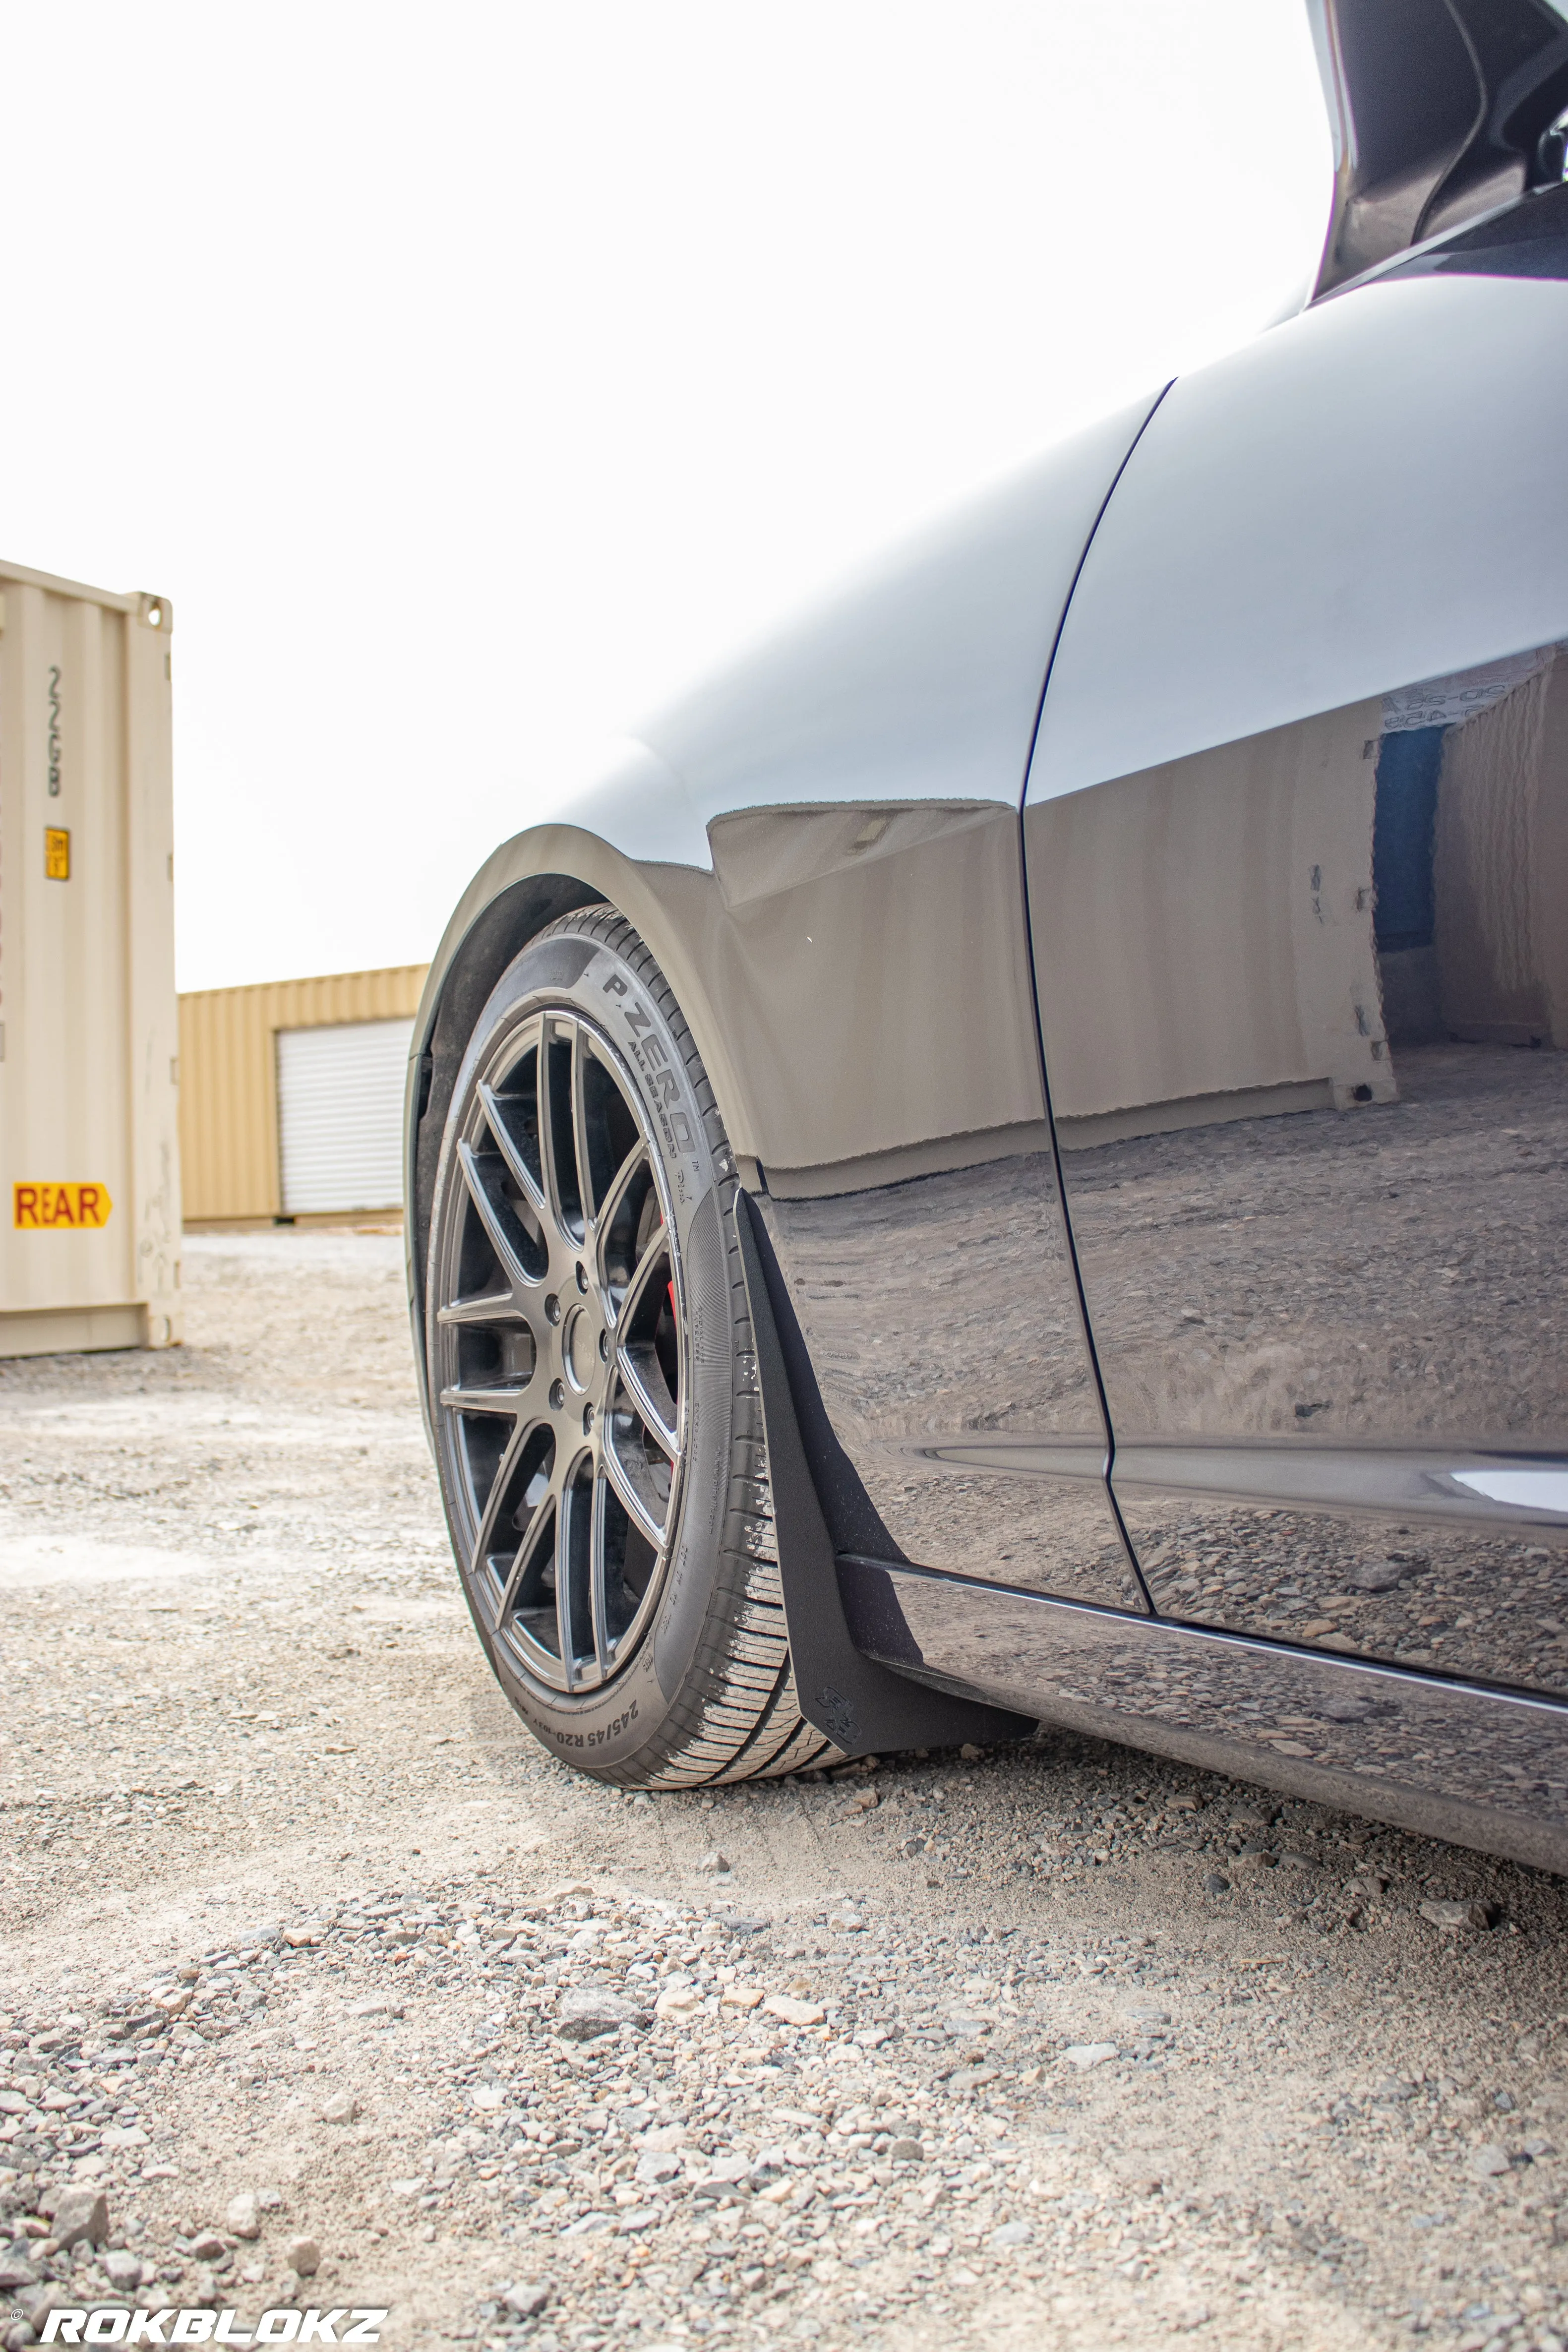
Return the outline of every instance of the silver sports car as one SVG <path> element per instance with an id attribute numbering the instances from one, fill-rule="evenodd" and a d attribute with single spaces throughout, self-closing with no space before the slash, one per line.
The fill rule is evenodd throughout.
<path id="1" fill-rule="evenodd" d="M 1568 24 L 1546 0 L 1316 0 L 1313 16 L 1338 150 L 1333 212 L 1317 288 L 1300 316 L 1067 443 L 607 752 L 601 772 L 488 858 L 450 921 L 417 1020 L 407 1123 L 410 1292 L 432 1444 L 473 1622 L 507 1696 L 552 1750 L 605 1780 L 658 1789 L 784 1772 L 847 1754 L 1069 1726 L 1558 1869 L 1568 1868 Z"/>

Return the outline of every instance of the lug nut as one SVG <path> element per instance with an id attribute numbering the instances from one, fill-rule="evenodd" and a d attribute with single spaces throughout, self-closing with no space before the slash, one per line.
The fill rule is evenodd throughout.
<path id="1" fill-rule="evenodd" d="M 583 1416 L 583 1428 L 584 1435 L 590 1434 L 594 1426 L 595 1412 L 593 1404 L 589 1403 L 584 1406 Z"/>
<path id="2" fill-rule="evenodd" d="M 563 1408 L 564 1402 L 564 1384 L 558 1379 L 552 1383 L 549 1392 L 549 1399 L 552 1409 L 558 1411 Z"/>
<path id="3" fill-rule="evenodd" d="M 585 1268 L 580 1261 L 575 1267 L 575 1279 L 580 1293 L 586 1294 L 588 1287 L 588 1279 Z"/>
<path id="4" fill-rule="evenodd" d="M 550 1294 L 545 1299 L 544 1309 L 548 1321 L 553 1326 L 560 1322 L 562 1310 L 559 1297 L 554 1294 Z"/>
<path id="5" fill-rule="evenodd" d="M 598 1351 L 601 1361 L 608 1363 L 610 1351 L 608 1333 L 601 1328 L 598 1337 Z"/>

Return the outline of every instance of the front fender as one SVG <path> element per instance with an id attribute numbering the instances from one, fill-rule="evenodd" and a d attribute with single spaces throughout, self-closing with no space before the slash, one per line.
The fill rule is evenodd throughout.
<path id="1" fill-rule="evenodd" d="M 605 899 L 635 926 L 658 960 L 688 1020 L 740 1161 L 764 1170 L 773 1189 L 844 1192 L 1042 1143 L 1045 1114 L 1024 949 L 1019 821 L 1014 805 L 970 801 L 811 804 L 722 814 L 701 826 L 679 777 L 652 752 L 634 745 L 555 822 L 531 827 L 494 851 L 465 893 L 433 961 L 416 1024 L 407 1105 L 409 1283 L 416 1336 L 427 1210 L 439 1141 L 461 1053 L 483 1002 L 506 965 L 540 929 L 574 907 Z"/>
<path id="2" fill-rule="evenodd" d="M 731 1099 L 735 1083 L 726 1062 L 724 1031 L 712 1021 L 690 940 L 701 933 L 713 883 L 706 839 L 679 776 L 643 745 L 615 745 L 590 781 L 565 796 L 557 819 L 528 828 L 495 848 L 464 891 L 432 960 L 415 1021 L 405 1095 L 405 1255 L 411 1318 L 423 1392 L 423 1277 L 436 1160 L 462 1053 L 479 1010 L 506 967 L 537 933 L 574 907 L 607 900 L 635 925 L 657 957 L 675 990 L 721 1100 Z"/>

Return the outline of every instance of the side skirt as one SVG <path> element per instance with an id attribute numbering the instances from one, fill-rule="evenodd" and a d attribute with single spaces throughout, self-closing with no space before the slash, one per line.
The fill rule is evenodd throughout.
<path id="1" fill-rule="evenodd" d="M 868 1656 L 1065 1727 L 1552 1872 L 1568 1875 L 1568 1706 L 1363 1662 L 1101 1611 L 841 1553 L 837 1576 L 849 1639 Z"/>

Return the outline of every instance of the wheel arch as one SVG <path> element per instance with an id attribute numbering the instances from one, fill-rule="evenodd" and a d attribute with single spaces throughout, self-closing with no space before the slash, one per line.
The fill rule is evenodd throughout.
<path id="1" fill-rule="evenodd" d="M 702 935 L 719 919 L 713 876 L 685 865 L 645 863 L 629 858 L 600 836 L 570 824 L 532 827 L 499 847 L 474 878 L 451 919 L 429 971 L 414 1025 L 405 1097 L 405 1254 L 410 1310 L 422 1401 L 425 1395 L 424 1288 L 431 1205 L 441 1139 L 466 1046 L 480 1011 L 507 966 L 550 924 L 579 908 L 604 902 L 635 927 L 664 971 L 697 1044 L 732 1139 L 749 1125 L 727 1026 L 717 1015 L 703 971 Z"/>

